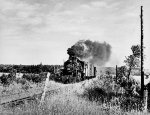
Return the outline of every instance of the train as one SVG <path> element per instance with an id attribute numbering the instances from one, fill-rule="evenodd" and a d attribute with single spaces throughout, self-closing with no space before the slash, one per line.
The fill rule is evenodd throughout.
<path id="1" fill-rule="evenodd" d="M 54 74 L 55 74 L 53 78 L 56 78 L 53 80 L 58 81 L 59 81 L 66 84 L 69 83 L 74 83 L 79 82 L 84 80 L 89 79 L 96 77 L 96 73 L 97 73 L 96 67 L 92 64 L 88 62 L 80 60 L 79 58 L 74 55 L 69 55 L 69 57 L 67 61 L 65 61 L 63 67 L 61 69 L 57 70 L 57 73 L 55 70 Z"/>

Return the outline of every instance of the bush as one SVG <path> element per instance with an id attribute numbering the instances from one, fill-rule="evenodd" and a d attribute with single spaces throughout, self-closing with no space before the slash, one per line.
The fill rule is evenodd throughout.
<path id="1" fill-rule="evenodd" d="M 46 74 L 42 73 L 40 74 L 23 74 L 22 78 L 27 79 L 25 80 L 30 81 L 36 83 L 40 83 L 46 79 Z"/>
<path id="2" fill-rule="evenodd" d="M 23 74 L 22 78 L 28 80 L 26 81 L 31 81 L 32 79 L 32 78 L 31 74 Z"/>
<path id="3" fill-rule="evenodd" d="M 96 87 L 94 88 L 89 88 L 85 89 L 85 93 L 84 91 L 83 96 L 84 97 L 91 101 L 98 101 L 103 103 L 104 101 L 105 96 L 106 98 L 106 93 L 103 89 Z"/>
<path id="4" fill-rule="evenodd" d="M 14 80 L 15 82 L 16 76 L 13 74 L 9 74 L 7 75 L 3 74 L 0 78 L 0 83 L 4 86 L 9 86 Z"/>
<path id="5" fill-rule="evenodd" d="M 114 84 L 114 89 L 113 91 L 112 84 L 113 83 L 115 83 L 111 75 L 105 74 L 107 75 L 102 75 L 96 80 L 91 81 L 89 85 L 85 89 L 84 94 L 83 92 L 83 97 L 84 97 L 91 101 L 95 101 L 99 104 L 100 103 L 110 104 L 116 106 L 120 106 L 121 109 L 125 111 L 138 110 L 140 110 L 139 111 L 143 109 L 143 105 L 141 101 L 140 100 L 140 96 L 133 93 L 132 85 L 137 85 L 135 84 L 137 83 L 133 84 L 135 83 L 131 81 L 130 85 L 130 90 L 128 90 L 123 88 L 121 91 L 121 88 L 119 84 Z M 136 90 L 136 91 L 140 91 L 139 87 L 137 86 L 135 86 Z M 125 94 L 124 92 L 122 95 L 122 91 L 124 89 Z M 131 95 L 126 95 L 129 94 Z M 130 94 L 129 92 L 130 91 Z"/>
<path id="6" fill-rule="evenodd" d="M 143 103 L 139 97 L 125 97 L 121 99 L 120 104 L 120 108 L 125 111 L 129 111 L 133 110 L 142 111 L 144 107 L 143 104 Z"/>
<path id="7" fill-rule="evenodd" d="M 26 84 L 27 80 L 26 82 L 26 79 L 22 78 L 17 78 L 16 81 L 17 84 L 21 83 L 22 85 Z"/>

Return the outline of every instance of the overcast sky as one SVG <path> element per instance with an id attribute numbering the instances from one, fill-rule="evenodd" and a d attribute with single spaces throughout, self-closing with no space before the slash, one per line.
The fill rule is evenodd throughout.
<path id="1" fill-rule="evenodd" d="M 62 64 L 68 57 L 67 53 L 67 49 L 80 39 L 89 39 L 95 41 L 103 42 L 105 41 L 112 46 L 112 53 L 110 61 L 105 65 L 108 66 L 122 65 L 126 55 L 127 57 L 131 52 L 130 47 L 135 44 L 140 44 L 140 6 L 143 5 L 144 7 L 144 37 L 145 53 L 146 57 L 145 62 L 145 68 L 150 68 L 150 56 L 148 53 L 150 50 L 150 21 L 150 0 L 0 0 L 0 64 L 38 64 L 42 62 L 44 64 Z"/>

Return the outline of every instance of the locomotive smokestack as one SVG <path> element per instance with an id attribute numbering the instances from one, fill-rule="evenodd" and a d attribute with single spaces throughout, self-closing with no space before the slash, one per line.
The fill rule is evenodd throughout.
<path id="1" fill-rule="evenodd" d="M 70 48 L 68 48 L 67 52 L 69 55 L 70 56 L 75 56 L 83 60 L 89 61 L 90 63 L 95 64 L 100 66 L 105 65 L 105 63 L 109 60 L 111 53 L 111 46 L 105 42 L 103 43 L 102 43 L 95 41 L 93 42 L 89 40 L 81 40 L 76 43 Z"/>

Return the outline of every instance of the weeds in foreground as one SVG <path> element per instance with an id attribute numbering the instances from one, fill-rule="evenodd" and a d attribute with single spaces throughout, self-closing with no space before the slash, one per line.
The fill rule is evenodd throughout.
<path id="1" fill-rule="evenodd" d="M 123 93 L 122 91 L 118 91 L 122 88 L 118 85 L 116 83 L 114 88 L 112 85 L 113 81 L 111 77 L 104 77 L 100 76 L 102 77 L 95 80 L 91 83 L 90 83 L 88 87 L 85 87 L 84 92 L 81 96 L 89 100 L 90 101 L 94 101 L 101 105 L 109 106 L 114 107 L 119 107 L 122 111 L 126 112 L 135 111 L 143 111 L 144 107 L 143 100 L 142 102 L 140 96 L 136 95 L 129 94 L 128 92 Z M 100 84 L 102 85 L 99 85 Z M 90 86 L 92 87 L 89 87 Z"/>
<path id="2" fill-rule="evenodd" d="M 135 98 L 125 97 L 125 95 L 116 95 L 116 91 L 114 93 L 109 83 L 107 81 L 107 85 L 100 81 L 99 80 L 95 81 L 94 80 L 88 85 L 89 86 L 84 88 L 84 92 L 78 96 L 69 95 L 69 97 L 60 93 L 56 94 L 52 96 L 47 96 L 47 97 L 44 103 L 40 107 L 40 98 L 38 99 L 21 102 L 20 103 L 15 105 L 11 105 L 11 104 L 4 108 L 5 107 L 0 107 L 0 114 L 5 115 L 9 114 L 10 115 L 14 114 L 17 115 L 66 115 L 66 114 L 73 115 L 90 115 L 88 114 L 97 115 L 132 115 L 134 110 L 134 113 L 139 113 L 141 107 L 140 105 L 141 103 L 138 104 L 138 98 Z M 144 113 L 140 113 L 142 114 L 144 115 Z M 105 90 L 108 89 L 110 90 Z"/>

